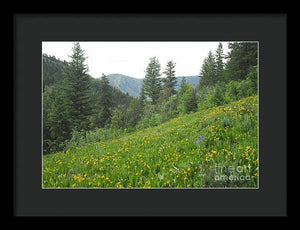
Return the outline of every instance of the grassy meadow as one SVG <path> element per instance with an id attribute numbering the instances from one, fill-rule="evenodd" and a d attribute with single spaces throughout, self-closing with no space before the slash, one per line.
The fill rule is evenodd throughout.
<path id="1" fill-rule="evenodd" d="M 123 136 L 117 139 L 102 141 L 72 148 L 65 151 L 44 155 L 42 161 L 42 188 L 49 188 L 214 188 L 221 187 L 258 188 L 258 96 L 251 96 L 227 105 L 205 109 L 170 120 L 158 126 L 147 129 Z"/>

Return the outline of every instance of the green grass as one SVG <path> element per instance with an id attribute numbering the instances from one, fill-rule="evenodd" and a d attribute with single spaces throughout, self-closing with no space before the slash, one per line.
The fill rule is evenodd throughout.
<path id="1" fill-rule="evenodd" d="M 86 188 L 107 188 L 160 188 L 164 187 L 177 188 L 242 187 L 258 187 L 258 135 L 257 96 L 252 96 L 227 105 L 203 110 L 173 119 L 158 126 L 150 128 L 116 139 L 103 142 L 91 143 L 87 145 L 70 149 L 65 152 L 59 152 L 43 156 L 43 188 L 73 187 Z M 230 176 L 231 179 L 216 180 L 221 176 Z M 221 168 L 223 173 L 218 174 Z"/>

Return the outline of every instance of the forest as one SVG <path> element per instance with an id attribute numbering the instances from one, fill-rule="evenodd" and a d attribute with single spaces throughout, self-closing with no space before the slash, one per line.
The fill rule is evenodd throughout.
<path id="1" fill-rule="evenodd" d="M 104 73 L 101 78 L 94 78 L 88 74 L 88 67 L 85 63 L 86 56 L 78 41 L 73 46 L 70 63 L 43 53 L 43 90 L 42 95 L 43 109 L 43 187 L 213 187 L 220 186 L 257 187 L 258 165 L 258 137 L 257 130 L 258 86 L 258 44 L 254 42 L 228 42 L 229 53 L 224 54 L 222 42 L 215 52 L 210 51 L 199 69 L 199 84 L 195 85 L 188 84 L 183 77 L 179 89 L 175 89 L 176 81 L 176 63 L 171 60 L 163 67 L 157 57 L 149 57 L 140 95 L 136 97 L 131 96 L 110 85 L 107 77 Z M 236 171 L 237 175 L 250 176 L 249 181 L 237 181 L 215 182 L 208 173 L 201 177 L 199 171 L 206 171 L 224 162 L 227 166 L 232 164 L 237 167 L 241 165 L 244 171 Z M 249 171 L 245 170 L 249 164 Z"/>

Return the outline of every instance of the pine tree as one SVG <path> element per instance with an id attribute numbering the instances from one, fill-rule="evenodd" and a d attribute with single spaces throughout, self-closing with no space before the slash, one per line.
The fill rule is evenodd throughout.
<path id="1" fill-rule="evenodd" d="M 176 64 L 172 61 L 169 61 L 167 64 L 166 68 L 164 72 L 164 73 L 166 76 L 167 77 L 163 79 L 164 85 L 164 89 L 166 90 L 167 94 L 168 98 L 169 97 L 176 94 L 175 86 L 177 82 L 175 75 L 175 69 L 174 71 L 175 65 Z"/>
<path id="2" fill-rule="evenodd" d="M 238 80 L 238 81 L 246 79 L 247 75 L 252 71 L 252 66 L 257 66 L 258 54 L 257 43 L 255 42 L 232 42 L 234 43 L 229 43 L 228 48 L 229 46 L 230 52 L 228 58 L 229 59 L 226 65 L 225 70 L 225 76 L 227 83 L 231 80 Z"/>
<path id="3" fill-rule="evenodd" d="M 64 81 L 64 89 L 70 103 L 70 120 L 71 128 L 77 130 L 87 130 L 89 127 L 89 117 L 92 113 L 91 95 L 90 80 L 89 76 L 87 73 L 88 69 L 84 62 L 86 59 L 84 52 L 81 48 L 78 42 L 74 44 L 72 51 L 71 59 L 64 71 L 65 78 Z"/>
<path id="4" fill-rule="evenodd" d="M 109 83 L 107 76 L 103 74 L 100 81 L 99 91 L 99 95 L 97 103 L 97 110 L 98 112 L 96 121 L 96 125 L 99 127 L 105 127 L 109 124 L 111 120 L 112 110 L 112 88 Z"/>
<path id="5" fill-rule="evenodd" d="M 142 108 L 142 112 L 145 106 L 146 101 L 146 97 L 144 87 L 143 88 L 142 86 L 141 91 L 139 96 L 140 106 Z"/>
<path id="6" fill-rule="evenodd" d="M 45 110 L 42 112 L 45 112 L 44 123 L 45 129 L 48 129 L 46 135 L 49 134 L 49 142 L 47 139 L 45 140 L 47 151 L 52 152 L 58 151 L 62 150 L 64 146 L 64 142 L 71 137 L 71 127 L 70 112 L 69 114 L 70 108 L 70 103 L 61 85 L 56 84 L 51 87 L 51 90 L 47 91 L 44 96 L 45 102 Z"/>
<path id="7" fill-rule="evenodd" d="M 152 103 L 152 104 L 156 104 L 161 90 L 161 86 L 160 73 L 161 67 L 159 62 L 157 58 L 156 57 L 152 57 L 146 69 L 146 74 L 145 78 L 143 82 L 143 86 L 145 93 L 145 95 L 149 97 L 151 99 Z"/>
<path id="8" fill-rule="evenodd" d="M 197 108 L 197 101 L 196 92 L 197 90 L 190 85 L 185 82 L 185 79 L 183 79 L 181 86 L 181 88 L 178 94 L 178 110 L 180 114 L 185 114 L 196 110 Z"/>
<path id="9" fill-rule="evenodd" d="M 183 77 L 180 85 L 180 89 L 181 91 L 185 90 L 185 88 L 187 84 L 185 77 Z"/>
<path id="10" fill-rule="evenodd" d="M 214 86 L 217 82 L 217 78 L 216 63 L 215 58 L 211 51 L 209 51 L 208 56 L 205 58 L 202 66 L 201 73 L 200 72 L 201 79 L 199 83 L 199 88 L 208 87 Z"/>
<path id="11" fill-rule="evenodd" d="M 217 82 L 219 82 L 223 81 L 223 77 L 224 63 L 224 59 L 223 46 L 221 42 L 220 42 L 216 51 L 215 60 L 216 58 L 216 70 Z"/>

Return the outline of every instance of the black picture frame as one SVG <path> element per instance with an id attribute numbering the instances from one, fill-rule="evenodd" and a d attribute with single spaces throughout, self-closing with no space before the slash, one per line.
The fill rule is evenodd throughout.
<path id="1" fill-rule="evenodd" d="M 13 198 L 14 217 L 36 216 L 176 216 L 286 216 L 287 212 L 287 113 L 287 16 L 283 14 L 14 14 L 14 53 L 14 111 Z M 127 189 L 117 190 L 111 189 L 83 190 L 42 190 L 41 183 L 41 66 L 41 47 L 42 41 L 259 41 L 259 146 L 260 168 L 259 189 L 204 189 L 182 190 L 163 189 L 147 190 L 141 189 L 135 190 Z"/>

